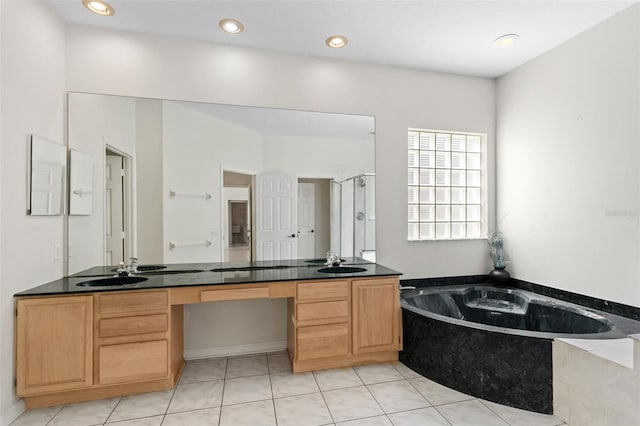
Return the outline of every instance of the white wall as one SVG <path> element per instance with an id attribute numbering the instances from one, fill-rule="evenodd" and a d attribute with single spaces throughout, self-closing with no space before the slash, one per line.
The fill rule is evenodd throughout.
<path id="1" fill-rule="evenodd" d="M 26 216 L 27 196 L 27 171 L 28 135 L 33 133 L 64 144 L 65 114 L 65 27 L 48 2 L 15 2 L 1 1 L 0 6 L 1 107 L 0 124 L 1 131 L 0 170 L 2 212 L 0 226 L 0 256 L 2 267 L 0 271 L 0 400 L 0 424 L 7 424 L 22 406 L 15 404 L 13 383 L 14 347 L 14 307 L 13 293 L 59 278 L 63 275 L 63 260 L 53 260 L 54 244 L 64 245 L 64 216 L 40 217 Z"/>
<path id="2" fill-rule="evenodd" d="M 639 220 L 640 178 L 640 6 L 636 5 L 500 78 L 497 85 L 497 133 L 498 219 L 505 236 L 506 250 L 512 262 L 509 268 L 517 278 L 640 307 L 640 224 Z"/>

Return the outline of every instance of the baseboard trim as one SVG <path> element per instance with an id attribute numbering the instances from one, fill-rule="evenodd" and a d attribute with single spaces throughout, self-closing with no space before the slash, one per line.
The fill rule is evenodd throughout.
<path id="1" fill-rule="evenodd" d="M 236 345 L 196 349 L 184 349 L 184 356 L 185 360 L 191 360 L 209 358 L 259 353 L 281 351 L 287 349 L 287 341 L 276 341 L 272 342 L 268 342 L 252 344 Z"/>
<path id="2" fill-rule="evenodd" d="M 0 426 L 8 426 L 23 413 L 26 409 L 23 399 L 19 399 L 6 410 L 0 414 Z"/>

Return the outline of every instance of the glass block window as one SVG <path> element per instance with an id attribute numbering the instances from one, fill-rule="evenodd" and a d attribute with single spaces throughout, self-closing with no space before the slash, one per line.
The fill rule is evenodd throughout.
<path id="1" fill-rule="evenodd" d="M 408 240 L 440 240 L 481 238 L 486 232 L 483 228 L 486 200 L 483 165 L 486 163 L 483 157 L 486 135 L 428 130 L 409 129 L 408 134 Z"/>

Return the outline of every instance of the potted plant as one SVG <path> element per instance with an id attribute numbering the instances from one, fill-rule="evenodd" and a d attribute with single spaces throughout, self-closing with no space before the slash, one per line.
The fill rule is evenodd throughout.
<path id="1" fill-rule="evenodd" d="M 490 281 L 495 284 L 504 286 L 508 284 L 510 279 L 510 275 L 508 271 L 505 270 L 507 262 L 504 255 L 503 238 L 502 233 L 495 231 L 488 234 L 487 241 L 490 248 L 490 255 L 492 259 L 494 269 L 489 272 Z"/>

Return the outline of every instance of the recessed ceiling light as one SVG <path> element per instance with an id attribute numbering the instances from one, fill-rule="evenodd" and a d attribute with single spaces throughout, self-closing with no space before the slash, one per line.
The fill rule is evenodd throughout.
<path id="1" fill-rule="evenodd" d="M 496 39 L 495 39 L 493 43 L 495 47 L 502 48 L 510 46 L 517 42 L 519 39 L 519 35 L 517 34 L 507 34 L 501 36 Z"/>
<path id="2" fill-rule="evenodd" d="M 337 35 L 336 35 L 328 37 L 325 42 L 328 47 L 333 48 L 341 48 L 347 45 L 348 44 L 348 40 L 345 36 Z"/>
<path id="3" fill-rule="evenodd" d="M 111 16 L 115 14 L 115 9 L 103 0 L 82 0 L 82 4 L 89 10 L 94 13 L 103 16 Z"/>
<path id="4" fill-rule="evenodd" d="M 220 28 L 224 31 L 230 33 L 235 34 L 240 33 L 244 31 L 244 25 L 239 21 L 235 19 L 228 18 L 226 19 L 222 19 L 219 23 Z"/>

